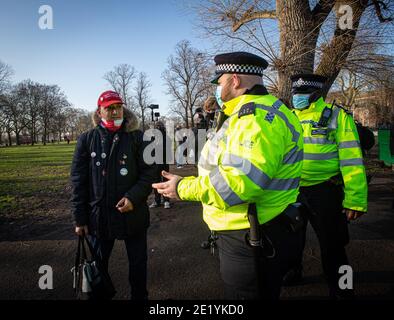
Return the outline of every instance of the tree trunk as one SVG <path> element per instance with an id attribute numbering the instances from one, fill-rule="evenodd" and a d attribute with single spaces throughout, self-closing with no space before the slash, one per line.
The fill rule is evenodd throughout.
<path id="1" fill-rule="evenodd" d="M 343 4 L 349 5 L 353 11 L 353 29 L 341 29 L 339 24 L 338 13 L 337 16 L 337 26 L 331 43 L 323 49 L 323 54 L 319 65 L 316 70 L 316 73 L 325 76 L 329 79 L 326 84 L 325 88 L 323 88 L 323 96 L 325 97 L 347 59 L 353 44 L 359 25 L 362 15 L 367 7 L 366 5 L 367 1 L 344 1 Z M 340 3 L 337 4 L 339 7 Z"/>
<path id="2" fill-rule="evenodd" d="M 278 71 L 278 91 L 279 97 L 287 102 L 290 100 L 291 92 L 291 85 L 290 76 L 297 73 L 313 73 L 315 54 L 315 50 L 317 42 L 320 26 L 315 26 L 315 22 L 311 13 L 308 0 L 294 1 L 286 1 L 276 0 L 276 8 L 278 19 L 280 35 L 280 56 L 279 60 L 274 62 L 275 66 Z"/>
<path id="3" fill-rule="evenodd" d="M 12 144 L 11 131 L 7 131 L 9 146 L 12 146 Z"/>
<path id="4" fill-rule="evenodd" d="M 42 140 L 43 138 L 43 145 L 45 146 L 46 145 L 47 137 L 47 131 L 46 126 L 44 126 L 44 130 Z"/>
<path id="5" fill-rule="evenodd" d="M 31 138 L 31 145 L 33 146 L 35 142 L 35 130 L 34 117 L 31 124 L 31 130 L 30 134 Z"/>
<path id="6" fill-rule="evenodd" d="M 18 128 L 16 127 L 15 133 L 16 137 L 16 145 L 19 146 L 20 144 L 20 136 Z"/>
<path id="7" fill-rule="evenodd" d="M 190 106 L 190 111 L 189 109 L 190 113 L 191 119 L 190 117 L 191 121 L 191 127 L 194 128 L 194 120 L 192 106 Z"/>
<path id="8" fill-rule="evenodd" d="M 142 121 L 142 130 L 144 133 L 145 129 L 145 121 L 144 117 L 145 117 L 144 109 L 142 107 L 141 111 Z"/>
<path id="9" fill-rule="evenodd" d="M 189 123 L 188 118 L 189 120 L 188 113 L 188 109 L 186 106 L 185 113 L 185 122 L 186 128 L 189 128 Z"/>

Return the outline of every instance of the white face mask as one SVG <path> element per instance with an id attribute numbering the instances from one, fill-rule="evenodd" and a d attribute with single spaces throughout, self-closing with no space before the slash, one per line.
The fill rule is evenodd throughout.
<path id="1" fill-rule="evenodd" d="M 121 126 L 123 122 L 123 118 L 121 119 L 114 120 L 114 125 L 118 127 L 119 126 Z"/>
<path id="2" fill-rule="evenodd" d="M 106 121 L 108 120 L 102 119 L 102 122 L 107 126 L 112 126 L 112 125 L 116 127 L 120 127 L 122 124 L 124 119 L 122 118 L 123 119 L 110 120 Z"/>

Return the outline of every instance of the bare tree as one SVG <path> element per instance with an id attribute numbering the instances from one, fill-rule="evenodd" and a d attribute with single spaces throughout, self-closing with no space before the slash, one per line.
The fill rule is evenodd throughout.
<path id="1" fill-rule="evenodd" d="M 69 133 L 69 137 L 71 140 L 75 140 L 77 135 L 79 122 L 80 122 L 80 118 L 88 115 L 88 113 L 86 110 L 74 108 L 72 107 L 66 107 L 63 111 L 64 115 L 67 120 L 66 122 L 64 131 Z M 87 130 L 91 127 L 89 126 L 85 129 Z"/>
<path id="2" fill-rule="evenodd" d="M 231 48 L 235 44 L 237 48 L 248 48 L 258 52 L 263 56 L 268 59 L 277 76 L 277 81 L 272 84 L 272 88 L 277 88 L 279 96 L 289 101 L 291 84 L 289 79 L 290 75 L 300 72 L 314 72 L 327 76 L 329 80 L 324 90 L 326 94 L 340 71 L 344 67 L 356 41 L 358 30 L 364 30 L 363 37 L 368 36 L 367 40 L 361 41 L 357 44 L 383 43 L 383 39 L 388 39 L 390 33 L 384 32 L 385 28 L 392 30 L 391 18 L 386 16 L 390 13 L 392 4 L 388 1 L 346 0 L 322 0 L 318 1 L 298 0 L 287 1 L 283 0 L 272 1 L 268 0 L 208 0 L 200 4 L 197 9 L 200 16 L 200 26 L 210 35 L 218 36 L 221 41 L 221 47 L 223 51 L 224 37 Z M 363 55 L 357 57 L 365 61 L 370 57 Z M 277 20 L 277 24 L 272 23 L 273 19 Z M 358 51 L 365 55 L 366 51 Z M 379 36 L 376 31 L 382 31 Z"/>
<path id="3" fill-rule="evenodd" d="M 16 94 L 18 95 L 20 103 L 22 103 L 24 107 L 24 123 L 28 132 L 29 132 L 31 145 L 37 142 L 37 138 L 39 123 L 40 102 L 41 96 L 40 88 L 40 84 L 36 83 L 29 79 L 21 82 L 15 86 Z"/>
<path id="4" fill-rule="evenodd" d="M 3 134 L 7 134 L 8 141 L 8 145 L 11 146 L 12 144 L 11 136 L 13 131 L 12 126 L 11 118 L 9 116 L 7 112 L 8 107 L 6 103 L 6 98 L 4 95 L 0 95 L 0 145 L 2 145 L 3 144 L 2 137 Z"/>
<path id="5" fill-rule="evenodd" d="M 377 81 L 370 86 L 371 92 L 374 92 L 374 97 L 372 105 L 375 109 L 376 117 L 376 126 L 384 124 L 394 123 L 394 98 L 393 94 L 394 90 L 394 67 L 387 70 L 381 74 L 381 81 Z"/>
<path id="6" fill-rule="evenodd" d="M 49 135 L 52 124 L 56 116 L 60 109 L 70 106 L 64 94 L 61 90 L 57 85 L 41 85 L 40 90 L 42 98 L 40 102 L 40 119 L 42 127 L 42 141 L 45 146 L 49 139 Z"/>
<path id="7" fill-rule="evenodd" d="M 75 130 L 77 137 L 82 133 L 92 128 L 93 125 L 92 124 L 91 117 L 92 113 L 90 113 L 85 110 L 79 109 L 79 113 L 78 114 L 76 123 L 75 128 Z"/>
<path id="8" fill-rule="evenodd" d="M 142 128 L 144 131 L 145 127 L 145 112 L 150 102 L 150 94 L 149 89 L 151 85 L 150 81 L 149 81 L 146 73 L 142 72 L 140 72 L 138 76 L 136 85 L 134 89 L 135 91 L 135 95 L 136 107 L 137 107 L 142 120 Z"/>
<path id="9" fill-rule="evenodd" d="M 187 127 L 189 127 L 189 119 L 191 122 L 191 126 L 194 126 L 193 114 L 197 105 L 202 105 L 203 101 L 206 96 L 206 92 L 210 90 L 209 79 L 209 64 L 207 55 L 191 47 L 189 41 L 183 40 L 176 45 L 175 54 L 169 57 L 167 69 L 163 72 L 162 77 L 165 81 L 167 88 L 167 92 L 172 98 L 173 105 L 170 110 L 183 118 Z"/>
<path id="10" fill-rule="evenodd" d="M 12 68 L 8 65 L 1 61 L 0 62 L 0 94 L 4 92 L 9 86 L 10 84 L 10 79 L 13 74 L 14 73 Z"/>
<path id="11" fill-rule="evenodd" d="M 127 108 L 133 108 L 132 103 L 132 96 L 130 92 L 131 88 L 132 81 L 135 77 L 136 71 L 134 67 L 128 64 L 120 64 L 115 66 L 113 70 L 108 72 L 104 75 L 104 79 L 111 85 L 112 89 L 120 94 Z"/>
<path id="12" fill-rule="evenodd" d="M 56 141 L 60 142 L 66 131 L 67 125 L 67 115 L 65 111 L 67 107 L 67 105 L 63 104 L 60 105 L 59 104 L 55 110 L 54 115 L 55 115 L 51 122 L 50 127 L 51 132 L 53 137 L 57 137 Z"/>
<path id="13" fill-rule="evenodd" d="M 14 86 L 10 91 L 5 94 L 0 96 L 1 98 L 0 103 L 2 111 L 2 115 L 4 116 L 4 121 L 3 121 L 7 128 L 6 128 L 8 136 L 9 143 L 10 147 L 12 144 L 11 133 L 15 133 L 16 145 L 20 145 L 20 132 L 24 129 L 25 125 L 25 108 L 21 98 L 18 93 L 18 89 Z"/>
<path id="14" fill-rule="evenodd" d="M 337 102 L 343 105 L 350 108 L 350 111 L 354 109 L 356 103 L 356 99 L 360 94 L 363 90 L 367 88 L 368 84 L 367 80 L 363 76 L 353 72 L 344 70 L 339 74 L 337 81 L 340 89 L 341 99 Z"/>

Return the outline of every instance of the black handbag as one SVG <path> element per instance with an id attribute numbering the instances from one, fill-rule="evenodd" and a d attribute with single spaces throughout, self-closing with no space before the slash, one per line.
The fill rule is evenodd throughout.
<path id="1" fill-rule="evenodd" d="M 100 259 L 96 255 L 88 239 L 84 236 L 79 236 L 75 264 L 71 271 L 73 274 L 73 286 L 77 299 L 83 299 L 85 298 L 93 300 L 108 300 L 114 298 L 116 291 L 108 273 L 101 265 Z M 89 249 L 91 258 L 90 261 L 87 257 L 85 245 L 85 240 Z"/>

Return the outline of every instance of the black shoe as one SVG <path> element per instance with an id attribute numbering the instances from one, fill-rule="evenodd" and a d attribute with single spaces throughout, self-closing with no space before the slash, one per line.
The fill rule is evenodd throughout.
<path id="1" fill-rule="evenodd" d="M 290 269 L 285 275 L 283 278 L 282 285 L 285 286 L 294 286 L 299 285 L 303 283 L 302 268 L 303 267 L 298 267 L 296 268 Z"/>

